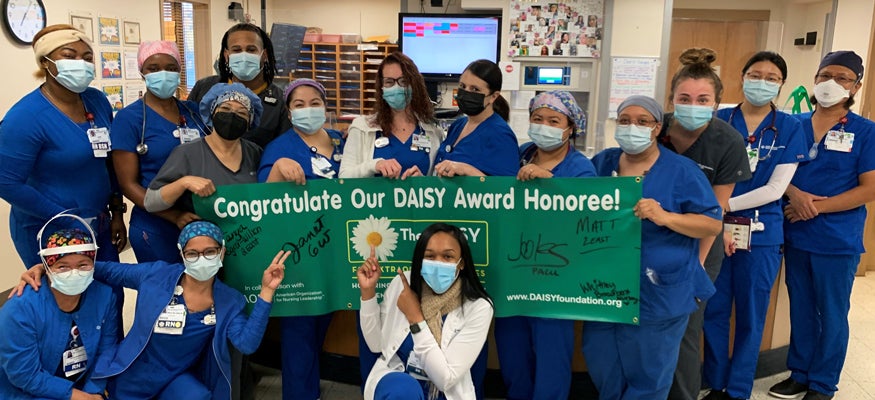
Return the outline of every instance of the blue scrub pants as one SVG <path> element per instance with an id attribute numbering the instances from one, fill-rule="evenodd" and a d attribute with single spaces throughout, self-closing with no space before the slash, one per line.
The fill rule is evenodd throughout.
<path id="1" fill-rule="evenodd" d="M 582 349 L 590 375 L 600 395 L 600 400 L 645 400 L 664 399 L 668 396 L 677 362 L 681 340 L 688 322 L 688 315 L 657 322 L 643 322 L 638 326 L 616 323 L 586 322 L 583 329 Z"/>
<path id="2" fill-rule="evenodd" d="M 356 316 L 358 338 L 359 360 L 360 367 L 361 387 L 362 392 L 364 391 L 364 387 L 371 370 L 379 357 L 381 353 L 372 353 L 364 338 L 360 322 L 360 313 L 357 309 Z"/>
<path id="3" fill-rule="evenodd" d="M 749 398 L 752 390 L 765 320 L 770 300 L 771 289 L 777 276 L 781 261 L 780 245 L 772 246 L 753 246 L 751 251 L 738 250 L 733 256 L 724 258 L 723 265 L 715 283 L 716 293 L 708 302 L 704 316 L 705 359 L 703 377 L 712 389 L 724 390 L 733 398 Z M 735 307 L 735 332 L 732 356 L 730 360 L 729 351 L 730 321 L 733 303 Z"/>
<path id="4" fill-rule="evenodd" d="M 320 396 L 320 365 L 319 360 L 327 330 L 333 314 L 329 313 L 325 315 L 285 317 L 280 318 L 282 341 L 281 345 L 282 361 L 282 391 L 284 400 L 317 400 Z"/>
<path id="5" fill-rule="evenodd" d="M 849 335 L 848 316 L 850 305 L 850 296 L 856 271 L 861 255 L 823 254 L 814 253 L 787 246 L 785 250 L 786 278 L 790 304 L 791 333 L 787 365 L 793 379 L 802 384 L 807 384 L 811 390 L 830 395 L 837 391 L 837 386 L 847 351 Z"/>
<path id="6" fill-rule="evenodd" d="M 178 399 L 182 396 L 187 400 L 212 400 L 212 394 L 205 385 L 190 373 L 184 373 L 171 381 L 157 397 L 157 400 L 173 400 Z"/>
<path id="7" fill-rule="evenodd" d="M 516 316 L 495 319 L 495 337 L 502 376 L 507 390 L 506 399 L 511 400 L 534 399 L 567 399 L 570 389 L 574 334 L 572 320 Z"/>
<path id="8" fill-rule="evenodd" d="M 485 397 L 485 390 L 484 385 L 488 364 L 488 341 L 485 342 L 481 351 L 470 370 L 472 380 L 475 390 L 475 395 L 477 400 L 483 400 Z"/>
<path id="9" fill-rule="evenodd" d="M 416 379 L 405 373 L 399 372 L 391 372 L 382 377 L 375 388 L 374 396 L 374 400 L 425 400 L 425 396 L 421 385 Z"/>
<path id="10" fill-rule="evenodd" d="M 130 219 L 129 234 L 129 240 L 138 262 L 165 261 L 169 263 L 178 263 L 182 262 L 180 251 L 177 246 L 178 238 L 180 231 L 175 225 L 155 215 L 151 214 L 135 206 Z"/>

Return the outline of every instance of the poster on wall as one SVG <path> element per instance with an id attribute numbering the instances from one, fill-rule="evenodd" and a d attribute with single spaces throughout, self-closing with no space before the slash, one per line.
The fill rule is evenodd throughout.
<path id="1" fill-rule="evenodd" d="M 534 1 L 510 0 L 510 42 L 507 55 L 511 57 L 583 57 L 596 58 L 600 57 L 602 40 L 604 33 L 603 22 L 604 9 L 603 0 L 538 0 Z"/>
<path id="2" fill-rule="evenodd" d="M 123 53 L 123 65 L 124 75 L 125 79 L 136 80 L 142 79 L 139 72 L 137 57 L 138 51 L 134 49 L 128 49 L 126 48 Z"/>
<path id="3" fill-rule="evenodd" d="M 122 77 L 121 56 L 119 51 L 100 51 L 101 67 L 101 77 L 104 79 L 117 79 Z"/>
<path id="4" fill-rule="evenodd" d="M 114 113 L 120 110 L 124 107 L 123 100 L 123 89 L 122 85 L 115 84 L 111 85 L 105 85 L 101 88 L 111 106 Z"/>
<path id="5" fill-rule="evenodd" d="M 98 17 L 99 43 L 102 45 L 120 45 L 120 34 L 119 19 L 110 17 Z"/>

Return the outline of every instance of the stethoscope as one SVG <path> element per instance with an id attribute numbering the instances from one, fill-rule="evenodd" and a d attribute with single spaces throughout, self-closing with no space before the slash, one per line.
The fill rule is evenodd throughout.
<path id="1" fill-rule="evenodd" d="M 778 131 L 775 125 L 777 114 L 776 106 L 770 102 L 771 114 L 770 126 L 763 128 L 759 131 L 759 142 L 757 145 L 757 158 L 761 161 L 769 158 L 775 146 L 776 140 L 778 135 Z M 762 141 L 766 131 L 773 131 L 773 138 L 765 157 L 759 157 L 759 151 L 762 145 Z M 741 103 L 732 110 L 728 122 L 732 126 L 732 121 L 736 113 L 740 109 Z M 756 141 L 756 134 L 752 134 L 747 137 L 748 144 L 753 145 Z"/>
<path id="2" fill-rule="evenodd" d="M 145 96 L 142 100 L 142 117 L 141 138 L 140 142 L 136 147 L 136 152 L 140 155 L 144 155 L 148 153 L 149 147 L 145 142 L 146 117 L 147 111 Z M 203 123 L 198 121 L 196 115 L 188 106 L 177 99 L 176 102 L 178 107 L 186 108 L 185 109 L 195 120 L 196 127 L 203 135 L 208 131 Z M 180 109 L 180 119 L 179 128 L 188 128 L 186 119 Z M 179 136 L 178 130 L 174 130 L 174 138 Z"/>

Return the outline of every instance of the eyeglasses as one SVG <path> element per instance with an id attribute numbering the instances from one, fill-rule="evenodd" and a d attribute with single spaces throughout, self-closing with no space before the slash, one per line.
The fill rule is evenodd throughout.
<path id="1" fill-rule="evenodd" d="M 618 125 L 628 125 L 633 124 L 637 126 L 644 127 L 650 127 L 658 121 L 652 120 L 642 119 L 634 120 L 627 118 L 621 118 L 617 120 Z"/>
<path id="2" fill-rule="evenodd" d="M 63 273 L 67 273 L 74 270 L 87 272 L 94 269 L 94 263 L 89 263 L 87 264 L 83 264 L 76 266 L 66 266 L 50 267 L 51 272 L 55 274 Z"/>
<path id="3" fill-rule="evenodd" d="M 823 73 L 815 74 L 815 80 L 819 82 L 824 82 L 829 80 L 833 80 L 839 84 L 844 86 L 845 85 L 856 82 L 856 78 L 849 78 L 842 76 L 834 76 L 830 74 Z"/>
<path id="4" fill-rule="evenodd" d="M 186 261 L 193 262 L 197 261 L 201 254 L 205 259 L 210 260 L 214 259 L 221 253 L 222 247 L 211 247 L 201 252 L 194 250 L 187 250 L 182 252 L 183 257 Z"/>
<path id="5" fill-rule="evenodd" d="M 382 85 L 385 89 L 393 86 L 397 83 L 400 87 L 408 87 L 408 81 L 403 77 L 395 78 L 387 77 L 383 77 L 382 80 Z"/>
<path id="6" fill-rule="evenodd" d="M 768 75 L 764 77 L 762 75 L 755 73 L 746 73 L 745 78 L 749 80 L 764 80 L 770 83 L 780 84 L 783 79 L 775 75 Z"/>

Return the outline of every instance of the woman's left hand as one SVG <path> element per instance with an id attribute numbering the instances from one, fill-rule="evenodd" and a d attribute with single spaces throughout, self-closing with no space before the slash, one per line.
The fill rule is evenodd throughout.
<path id="1" fill-rule="evenodd" d="M 411 324 L 419 323 L 424 320 L 419 299 L 410 287 L 404 272 L 399 267 L 398 272 L 403 288 L 397 300 L 397 306 L 406 317 Z"/>
<path id="2" fill-rule="evenodd" d="M 418 167 L 418 166 L 414 165 L 406 170 L 401 176 L 401 180 L 403 180 L 407 178 L 407 177 L 411 177 L 424 176 Z"/>
<path id="3" fill-rule="evenodd" d="M 732 256 L 736 251 L 736 243 L 733 237 L 731 232 L 727 231 L 724 231 L 723 235 L 724 251 L 726 256 Z"/>
<path id="4" fill-rule="evenodd" d="M 523 181 L 527 181 L 532 180 L 536 178 L 550 178 L 554 175 L 548 170 L 544 168 L 534 164 L 530 163 L 522 167 L 519 171 L 517 176 L 518 180 Z"/>
<path id="5" fill-rule="evenodd" d="M 264 271 L 261 284 L 261 292 L 259 297 L 268 302 L 271 302 L 274 294 L 284 278 L 284 273 L 285 267 L 284 263 L 291 253 L 290 251 L 279 251 L 270 264 Z"/>
<path id="6" fill-rule="evenodd" d="M 442 177 L 465 176 L 483 176 L 482 172 L 467 163 L 447 160 L 439 162 L 435 167 L 436 176 Z"/>
<path id="7" fill-rule="evenodd" d="M 111 239 L 118 252 L 121 253 L 127 243 L 127 230 L 123 218 L 122 213 L 117 213 L 113 212 L 110 223 L 111 235 Z"/>

